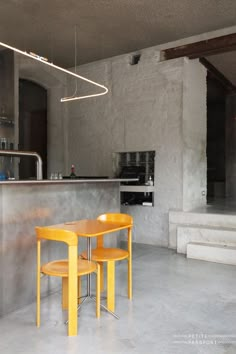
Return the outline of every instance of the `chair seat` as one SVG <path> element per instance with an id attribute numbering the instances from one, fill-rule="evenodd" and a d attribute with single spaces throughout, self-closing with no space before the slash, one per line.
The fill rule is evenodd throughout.
<path id="1" fill-rule="evenodd" d="M 64 277 L 68 277 L 68 260 L 64 259 L 59 260 L 53 261 L 43 265 L 41 268 L 41 272 L 48 275 L 55 276 Z M 96 271 L 96 264 L 93 262 L 86 260 L 81 260 L 79 259 L 77 263 L 77 275 L 80 276 L 88 274 L 92 272 Z"/>
<path id="2" fill-rule="evenodd" d="M 97 249 L 92 249 L 92 260 L 97 261 L 105 262 L 108 261 L 116 261 L 125 259 L 129 257 L 129 252 L 125 250 L 117 248 L 95 248 Z M 82 255 L 83 258 L 87 258 L 87 256 L 86 252 L 83 252 Z"/>

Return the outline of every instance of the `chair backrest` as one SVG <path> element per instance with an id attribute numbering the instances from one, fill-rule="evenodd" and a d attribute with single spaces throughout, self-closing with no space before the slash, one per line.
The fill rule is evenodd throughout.
<path id="1" fill-rule="evenodd" d="M 78 237 L 74 232 L 61 229 L 55 229 L 47 227 L 35 227 L 36 234 L 37 240 L 37 297 L 40 297 L 40 283 L 41 261 L 41 240 L 46 240 L 63 242 L 68 245 L 68 309 L 68 335 L 77 335 L 77 275 L 78 243 Z M 39 312 L 39 306 L 37 300 L 37 311 Z"/>
<path id="2" fill-rule="evenodd" d="M 36 234 L 37 236 L 37 240 L 45 239 L 46 240 L 57 241 L 66 243 L 69 246 L 77 246 L 78 242 L 78 238 L 76 234 L 74 232 L 66 230 L 49 228 L 47 227 L 35 227 Z"/>
<path id="3" fill-rule="evenodd" d="M 107 222 L 127 224 L 133 225 L 133 217 L 127 214 L 121 213 L 104 213 L 106 214 L 99 215 L 97 218 L 98 220 L 106 222 L 107 220 Z"/>
<path id="4" fill-rule="evenodd" d="M 109 222 L 123 224 L 133 225 L 133 217 L 127 214 L 121 213 L 106 213 L 104 214 L 100 215 L 97 217 L 97 221 L 98 220 L 106 222 Z M 101 235 L 97 237 L 97 247 L 99 248 L 103 247 L 104 244 L 103 235 Z"/>

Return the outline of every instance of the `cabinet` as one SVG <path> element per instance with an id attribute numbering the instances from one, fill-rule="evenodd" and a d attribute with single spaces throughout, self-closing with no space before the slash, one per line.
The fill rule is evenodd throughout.
<path id="1" fill-rule="evenodd" d="M 128 152 L 120 152 L 114 153 L 113 158 L 113 167 L 115 176 L 121 178 L 139 178 L 139 181 L 129 182 L 123 183 L 120 187 L 121 199 L 121 203 L 125 205 L 133 205 L 154 206 L 154 189 L 155 191 L 154 183 L 155 177 L 154 173 L 155 169 L 155 151 L 130 151 Z"/>

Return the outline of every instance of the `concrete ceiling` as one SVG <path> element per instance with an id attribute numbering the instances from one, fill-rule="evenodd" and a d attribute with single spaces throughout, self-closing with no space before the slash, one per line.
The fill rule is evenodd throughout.
<path id="1" fill-rule="evenodd" d="M 231 26 L 236 25 L 236 0 L 96 0 L 0 0 L 0 40 L 23 50 L 32 51 L 46 57 L 51 61 L 66 68 L 74 66 L 74 26 L 77 25 L 77 63 L 81 64 L 113 56 L 135 51 L 144 48 Z M 219 56 L 215 61 L 221 61 Z"/>

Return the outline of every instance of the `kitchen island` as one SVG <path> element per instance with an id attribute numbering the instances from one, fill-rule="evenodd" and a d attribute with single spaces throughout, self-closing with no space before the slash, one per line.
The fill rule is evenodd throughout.
<path id="1" fill-rule="evenodd" d="M 75 220 L 95 218 L 100 214 L 107 212 L 120 212 L 120 195 L 119 190 L 120 182 L 127 182 L 131 179 L 100 178 L 96 179 L 33 180 L 25 181 L 0 181 L 0 188 L 1 203 L 0 214 L 0 308 L 0 317 L 35 301 L 36 275 L 36 249 L 35 226 L 43 226 L 62 223 Z M 48 242 L 44 244 L 48 257 L 43 262 L 52 259 L 67 257 L 66 246 Z M 42 282 L 42 294 L 46 295 L 58 289 L 60 285 L 58 279 L 50 277 L 50 281 L 45 277 Z M 117 238 L 107 236 L 105 241 L 108 247 L 117 245 Z M 86 249 L 85 240 L 79 240 L 79 251 Z"/>

